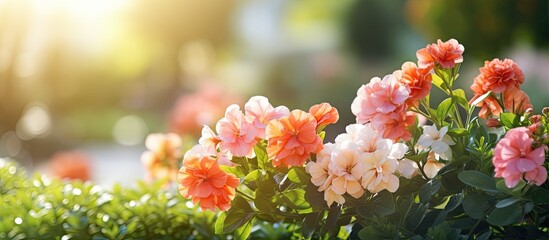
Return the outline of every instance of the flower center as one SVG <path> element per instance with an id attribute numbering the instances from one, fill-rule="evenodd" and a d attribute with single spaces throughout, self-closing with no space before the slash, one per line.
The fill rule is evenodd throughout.
<path id="1" fill-rule="evenodd" d="M 383 170 L 382 166 L 377 166 L 376 169 L 377 174 L 378 173 L 382 173 L 383 171 Z"/>

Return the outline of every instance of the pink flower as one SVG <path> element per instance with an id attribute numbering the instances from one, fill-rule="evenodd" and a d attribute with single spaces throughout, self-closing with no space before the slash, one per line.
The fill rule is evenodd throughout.
<path id="1" fill-rule="evenodd" d="M 294 166 L 302 166 L 309 157 L 311 153 L 318 153 L 323 147 L 321 138 L 317 135 L 316 130 L 317 125 L 316 120 L 312 115 L 301 110 L 293 110 L 289 116 L 274 120 L 269 123 L 266 130 L 266 137 L 268 141 L 267 152 L 270 160 L 271 158 L 275 167 L 282 165 L 287 167 Z"/>
<path id="2" fill-rule="evenodd" d="M 364 171 L 363 166 L 364 153 L 357 152 L 357 149 L 350 147 L 346 147 L 332 153 L 332 156 L 329 169 L 330 168 L 335 176 L 332 181 L 332 189 L 335 193 L 343 195 L 343 194 L 348 193 L 355 198 L 359 198 L 364 194 L 364 190 L 361 185 L 361 178 Z"/>
<path id="3" fill-rule="evenodd" d="M 231 158 L 232 156 L 243 157 L 243 156 L 250 157 L 254 157 L 255 155 L 253 147 L 257 142 L 257 129 L 245 118 L 238 105 L 233 104 L 228 107 L 225 114 L 225 117 L 217 122 L 216 129 L 219 135 L 220 142 L 219 147 L 220 151 Z"/>
<path id="4" fill-rule="evenodd" d="M 532 149 L 532 145 L 533 141 L 530 130 L 524 127 L 520 127 L 509 130 L 503 139 L 499 141 L 494 150 L 493 163 L 495 167 L 495 177 L 504 177 L 507 187 L 512 188 L 521 180 L 523 172 L 527 174 L 528 180 L 540 185 L 547 179 L 547 172 L 542 171 L 537 168 L 544 163 L 545 157 L 545 151 L 543 147 Z M 541 179 L 544 181 L 540 183 Z"/>
<path id="5" fill-rule="evenodd" d="M 151 180 L 166 178 L 175 181 L 178 167 L 178 162 L 181 158 L 182 152 L 180 149 L 182 145 L 182 141 L 178 134 L 172 133 L 164 134 L 158 133 L 154 133 L 148 135 L 145 141 L 145 145 L 148 150 L 141 155 L 141 160 L 147 171 L 146 179 Z"/>
<path id="6" fill-rule="evenodd" d="M 453 39 L 443 42 L 438 38 L 437 43 L 429 44 L 424 48 L 417 51 L 416 55 L 418 59 L 418 64 L 420 68 L 427 68 L 431 69 L 436 63 L 440 64 L 444 68 L 453 68 L 457 64 L 463 62 L 463 57 L 464 47 L 457 40 Z"/>
<path id="7" fill-rule="evenodd" d="M 201 136 L 199 140 L 199 144 L 203 146 L 208 150 L 206 151 L 213 153 L 217 152 L 217 150 L 218 146 L 221 141 L 221 140 L 210 127 L 206 126 L 204 126 L 201 132 L 202 132 Z"/>
<path id="8" fill-rule="evenodd" d="M 374 118 L 371 121 L 372 127 L 380 132 L 381 136 L 384 138 L 390 139 L 394 141 L 398 141 L 402 139 L 406 141 L 411 139 L 411 134 L 408 130 L 407 127 L 415 123 L 415 115 L 410 112 L 406 112 L 406 105 L 403 105 L 397 109 L 393 112 L 386 114 L 376 114 Z"/>
<path id="9" fill-rule="evenodd" d="M 351 110 L 356 117 L 357 123 L 366 123 L 370 121 L 379 113 L 387 114 L 395 111 L 398 107 L 402 106 L 409 97 L 410 91 L 405 85 L 397 81 L 394 75 L 390 74 L 385 76 L 382 80 L 377 77 L 371 79 L 370 83 L 362 86 L 357 92 L 357 96 L 352 103 Z"/>
<path id="10" fill-rule="evenodd" d="M 257 129 L 259 138 L 265 139 L 265 129 L 270 120 L 281 118 L 289 115 L 289 109 L 284 106 L 280 106 L 275 108 L 271 105 L 266 97 L 260 96 L 254 96 L 248 100 L 245 106 L 246 117 L 251 117 L 253 124 Z"/>

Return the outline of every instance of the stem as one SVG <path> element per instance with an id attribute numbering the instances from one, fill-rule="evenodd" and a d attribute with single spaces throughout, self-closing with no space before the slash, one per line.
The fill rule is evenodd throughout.
<path id="1" fill-rule="evenodd" d="M 420 162 L 418 162 L 418 164 L 420 172 L 424 179 L 426 179 L 428 181 L 431 179 L 428 177 L 427 176 L 423 169 L 424 165 Z"/>
<path id="2" fill-rule="evenodd" d="M 245 198 L 251 201 L 254 201 L 255 199 L 246 193 L 245 193 L 239 189 L 237 187 L 236 190 L 235 188 L 236 192 L 243 196 Z"/>
<path id="3" fill-rule="evenodd" d="M 468 236 L 472 236 L 473 233 L 476 228 L 480 223 L 480 222 L 484 220 L 484 217 L 477 220 L 477 221 L 470 230 L 468 234 Z"/>

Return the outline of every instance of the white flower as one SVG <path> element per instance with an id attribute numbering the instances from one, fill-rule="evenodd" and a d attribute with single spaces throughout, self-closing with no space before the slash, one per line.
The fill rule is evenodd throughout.
<path id="1" fill-rule="evenodd" d="M 408 179 L 410 179 L 418 174 L 418 168 L 419 170 L 417 163 L 411 160 L 407 159 L 403 159 L 399 161 L 399 166 L 398 164 L 397 172 L 402 176 Z"/>
<path id="2" fill-rule="evenodd" d="M 430 151 L 428 159 L 424 166 L 423 165 L 423 170 L 428 178 L 432 178 L 436 176 L 439 170 L 445 166 L 445 164 L 440 162 L 436 160 L 435 155 L 432 151 L 431 153 Z"/>
<path id="3" fill-rule="evenodd" d="M 446 134 L 448 130 L 447 126 L 442 127 L 439 132 L 435 126 L 423 126 L 424 132 L 420 137 L 418 141 L 419 146 L 426 148 L 430 147 L 438 157 L 448 160 L 452 158 L 452 152 L 450 146 L 456 143 Z"/>

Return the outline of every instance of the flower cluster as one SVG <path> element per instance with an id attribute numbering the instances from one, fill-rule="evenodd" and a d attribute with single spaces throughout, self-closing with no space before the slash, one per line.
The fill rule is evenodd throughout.
<path id="1" fill-rule="evenodd" d="M 344 194 L 347 193 L 355 198 L 360 198 L 364 193 L 364 189 L 372 193 L 376 193 L 386 189 L 391 192 L 395 192 L 399 186 L 399 182 L 398 177 L 394 174 L 397 169 L 399 159 L 403 157 L 407 150 L 407 146 L 401 143 L 395 143 L 391 140 L 382 138 L 369 124 L 364 125 L 360 124 L 353 124 L 346 127 L 347 133 L 339 135 L 335 140 L 335 143 L 327 143 L 324 148 L 317 156 L 316 162 L 311 161 L 307 165 L 307 170 L 311 175 L 311 180 L 314 185 L 319 186 L 318 191 L 324 191 L 324 197 L 329 207 L 334 202 L 341 204 L 345 204 Z"/>
<path id="2" fill-rule="evenodd" d="M 322 140 L 318 133 L 327 125 L 337 122 L 339 115 L 336 109 L 326 103 L 315 105 L 310 108 L 309 113 L 297 109 L 290 112 L 286 106 L 272 107 L 267 98 L 262 96 L 253 96 L 245 104 L 243 113 L 239 106 L 234 104 L 227 107 L 224 117 L 217 122 L 215 132 L 207 126 L 203 127 L 199 143 L 186 152 L 182 162 L 184 166 L 179 172 L 180 191 L 184 197 L 192 197 L 194 201 L 199 202 L 202 208 L 214 210 L 214 205 L 222 210 L 226 209 L 229 203 L 222 201 L 221 205 L 214 201 L 201 195 L 200 189 L 204 188 L 209 191 L 209 185 L 188 185 L 192 183 L 184 179 L 209 179 L 209 174 L 203 176 L 197 171 L 189 171 L 189 167 L 185 167 L 188 161 L 195 162 L 210 161 L 207 166 L 217 173 L 219 165 L 232 166 L 238 165 L 235 160 L 239 158 L 254 158 L 256 154 L 254 148 L 262 142 L 267 142 L 266 152 L 274 167 L 283 166 L 288 168 L 292 166 L 303 166 L 306 160 L 313 154 L 317 153 L 323 149 Z M 235 188 L 238 183 L 234 186 L 216 181 L 216 187 L 224 187 Z M 203 171 L 209 172 L 204 166 Z M 214 192 L 207 196 L 213 196 Z M 195 187 L 199 189 L 195 191 Z"/>

